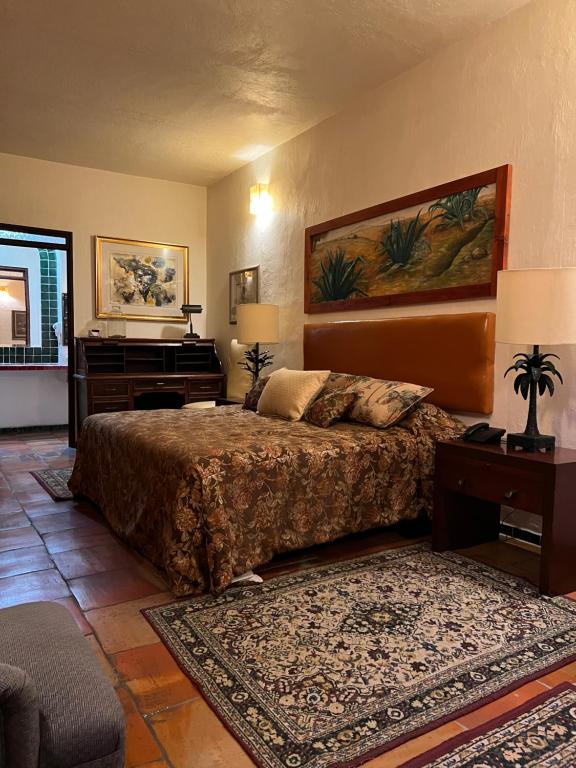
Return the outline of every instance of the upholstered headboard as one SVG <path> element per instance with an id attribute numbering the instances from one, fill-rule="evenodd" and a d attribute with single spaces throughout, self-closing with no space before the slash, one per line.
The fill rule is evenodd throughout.
<path id="1" fill-rule="evenodd" d="M 494 372 L 494 337 L 495 315 L 491 312 L 426 316 L 368 321 L 348 321 L 304 325 L 304 370 L 322 369 L 426 385 L 435 388 L 427 400 L 449 411 L 460 413 L 491 413 L 493 406 Z"/>

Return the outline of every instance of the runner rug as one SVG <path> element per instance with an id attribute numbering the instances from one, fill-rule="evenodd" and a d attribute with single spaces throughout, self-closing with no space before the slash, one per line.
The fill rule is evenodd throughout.
<path id="1" fill-rule="evenodd" d="M 72 469 L 47 469 L 32 471 L 31 474 L 37 481 L 50 495 L 56 501 L 71 500 L 73 496 L 69 489 L 67 484 L 72 472 Z"/>
<path id="2" fill-rule="evenodd" d="M 405 764 L 402 768 L 489 768 L 493 766 L 500 768 L 573 768 L 576 764 L 576 688 L 566 683 L 531 700 L 527 703 L 496 719 L 447 741 L 440 746 Z"/>
<path id="3" fill-rule="evenodd" d="M 276 578 L 263 584 L 238 587 L 218 596 L 207 595 L 144 611 L 185 672 L 200 686 L 207 700 L 258 765 L 268 768 L 313 768 L 356 765 L 499 696 L 529 680 L 576 658 L 576 603 L 564 598 L 543 598 L 531 584 L 452 553 L 433 553 L 428 546 L 420 544 Z"/>

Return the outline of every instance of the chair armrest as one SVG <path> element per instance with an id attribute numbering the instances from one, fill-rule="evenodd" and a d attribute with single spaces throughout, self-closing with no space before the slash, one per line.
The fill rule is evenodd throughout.
<path id="1" fill-rule="evenodd" d="M 40 735 L 39 710 L 34 683 L 24 670 L 7 664 L 0 663 L 0 768 L 37 768 L 38 764 Z"/>

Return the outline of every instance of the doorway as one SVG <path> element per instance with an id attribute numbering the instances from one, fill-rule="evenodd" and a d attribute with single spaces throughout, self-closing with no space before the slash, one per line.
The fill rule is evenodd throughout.
<path id="1" fill-rule="evenodd" d="M 73 263 L 72 232 L 0 223 L 0 377 L 3 370 L 32 371 L 50 369 L 67 371 L 67 386 L 69 442 L 73 446 L 75 439 L 75 417 L 73 380 L 74 360 L 74 321 L 72 285 Z"/>

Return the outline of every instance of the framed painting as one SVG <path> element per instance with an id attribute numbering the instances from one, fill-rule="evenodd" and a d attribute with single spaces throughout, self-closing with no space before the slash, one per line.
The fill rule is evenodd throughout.
<path id="1" fill-rule="evenodd" d="M 181 306 L 188 303 L 188 248 L 184 246 L 105 237 L 95 237 L 96 284 L 96 318 L 123 318 L 127 320 L 143 320 L 186 323 L 187 319 L 181 312 Z"/>
<path id="2" fill-rule="evenodd" d="M 307 228 L 305 234 L 305 312 L 316 313 L 481 297 L 496 296 L 496 273 L 506 267 L 509 221 L 511 166 L 505 165 L 384 203 Z"/>
<path id="3" fill-rule="evenodd" d="M 240 270 L 229 273 L 229 324 L 237 324 L 236 308 L 239 304 L 252 303 L 259 303 L 259 266 L 256 266 Z"/>
<path id="4" fill-rule="evenodd" d="M 12 310 L 12 340 L 17 341 L 23 341 L 28 343 L 28 326 L 29 328 L 28 312 L 24 310 Z"/>

